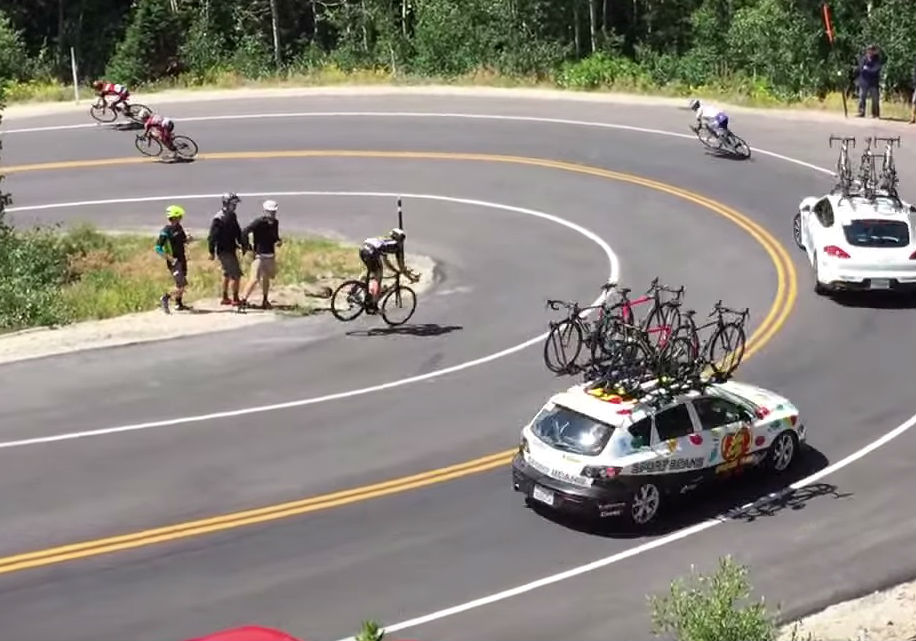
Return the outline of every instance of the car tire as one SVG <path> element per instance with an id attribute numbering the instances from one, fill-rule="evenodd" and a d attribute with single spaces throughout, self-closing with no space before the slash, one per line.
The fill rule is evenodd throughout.
<path id="1" fill-rule="evenodd" d="M 799 249 L 804 250 L 804 246 L 802 242 L 801 227 L 801 213 L 796 213 L 793 219 L 793 234 L 794 240 L 796 244 Z"/>
<path id="2" fill-rule="evenodd" d="M 799 441 L 797 436 L 794 431 L 787 429 L 778 433 L 768 449 L 766 457 L 766 467 L 768 471 L 777 474 L 781 474 L 787 471 L 798 458 L 799 450 Z"/>
<path id="3" fill-rule="evenodd" d="M 638 528 L 646 527 L 655 521 L 661 509 L 663 496 L 661 488 L 655 483 L 648 482 L 640 485 L 634 490 L 626 506 L 626 516 L 629 524 Z"/>

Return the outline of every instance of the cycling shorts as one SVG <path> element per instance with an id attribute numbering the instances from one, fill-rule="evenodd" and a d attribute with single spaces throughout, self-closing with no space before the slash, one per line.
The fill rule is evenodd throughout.
<path id="1" fill-rule="evenodd" d="M 379 251 L 370 245 L 361 245 L 359 252 L 360 258 L 367 268 L 371 278 L 381 278 L 383 268 L 381 255 Z"/>

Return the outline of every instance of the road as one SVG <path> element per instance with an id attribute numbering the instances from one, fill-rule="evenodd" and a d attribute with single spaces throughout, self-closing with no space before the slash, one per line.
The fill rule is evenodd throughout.
<path id="1" fill-rule="evenodd" d="M 0 413 L 4 532 L 0 547 L 0 621 L 6 637 L 20 639 L 182 639 L 248 621 L 280 627 L 306 639 L 334 639 L 352 633 L 364 617 L 395 623 L 510 588 L 653 541 L 774 488 L 746 484 L 674 514 L 657 533 L 635 538 L 610 531 L 586 532 L 531 512 L 511 490 L 505 453 L 515 446 L 521 425 L 552 391 L 565 384 L 544 370 L 539 343 L 486 359 L 544 333 L 547 296 L 592 301 L 619 259 L 619 278 L 639 290 L 653 277 L 686 286 L 688 304 L 705 311 L 717 300 L 752 310 L 751 327 L 764 339 L 739 376 L 788 394 L 806 415 L 812 447 L 799 478 L 863 448 L 910 417 L 916 334 L 912 307 L 839 303 L 813 294 L 809 273 L 791 239 L 791 217 L 801 196 L 830 189 L 829 175 L 759 151 L 746 163 L 708 157 L 694 138 L 634 130 L 639 127 L 683 133 L 688 113 L 676 109 L 525 100 L 389 96 L 180 103 L 167 110 L 200 145 L 203 157 L 187 166 L 114 161 L 101 166 L 21 166 L 137 157 L 130 133 L 97 127 L 14 131 L 87 122 L 81 113 L 4 120 L 3 159 L 17 223 L 88 220 L 112 228 L 159 226 L 163 201 L 28 208 L 53 203 L 237 192 L 392 192 L 475 200 L 475 204 L 404 197 L 408 249 L 437 259 L 442 280 L 419 301 L 415 333 L 371 333 L 371 320 L 344 327 L 328 318 L 283 321 L 275 326 L 0 365 L 4 393 Z M 904 489 L 916 483 L 911 431 L 799 493 L 791 504 L 752 519 L 745 515 L 574 578 L 405 630 L 412 639 L 643 638 L 650 629 L 644 594 L 664 590 L 669 580 L 728 552 L 751 565 L 758 588 L 797 615 L 835 599 L 916 574 L 916 559 L 898 553 L 916 540 L 916 512 Z M 393 198 L 350 195 L 279 196 L 281 229 L 332 232 L 353 241 L 393 226 Z M 824 168 L 836 161 L 825 141 L 839 126 L 741 114 L 731 125 L 754 146 Z M 212 523 L 139 538 L 135 548 L 122 541 L 53 553 L 39 551 L 323 495 L 270 516 L 233 517 L 224 530 Z M 905 130 L 898 162 L 904 197 L 914 198 L 913 132 Z M 185 199 L 189 225 L 205 225 L 219 199 Z M 373 485 L 430 470 L 440 472 L 387 489 Z M 498 456 L 450 473 L 440 468 L 501 452 Z M 94 430 L 104 432 L 37 444 L 30 440 Z M 884 128 L 858 122 L 846 129 L 861 137 Z M 244 198 L 241 218 L 253 216 L 259 198 Z M 754 238 L 744 217 L 763 228 Z M 263 117 L 313 111 L 324 115 Z M 352 496 L 324 496 L 357 487 Z M 611 257 L 589 232 L 613 248 Z"/>

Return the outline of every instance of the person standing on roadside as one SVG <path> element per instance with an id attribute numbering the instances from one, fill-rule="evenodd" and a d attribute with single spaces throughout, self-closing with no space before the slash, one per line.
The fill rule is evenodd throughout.
<path id="1" fill-rule="evenodd" d="M 169 302 L 171 298 L 175 298 L 177 310 L 186 310 L 191 309 L 183 304 L 182 297 L 187 285 L 187 268 L 186 245 L 194 239 L 184 231 L 181 222 L 185 212 L 183 208 L 177 205 L 171 205 L 166 208 L 168 223 L 160 232 L 155 247 L 156 253 L 164 259 L 175 283 L 175 289 L 171 292 L 167 292 L 159 299 L 163 310 L 166 314 L 170 313 Z"/>
<path id="2" fill-rule="evenodd" d="M 864 56 L 859 58 L 857 66 L 856 84 L 859 90 L 858 117 L 865 117 L 866 101 L 870 96 L 872 104 L 871 113 L 873 118 L 880 118 L 880 102 L 879 89 L 883 62 L 876 45 L 870 45 L 866 48 Z"/>
<path id="3" fill-rule="evenodd" d="M 221 305 L 239 305 L 239 287 L 242 274 L 237 251 L 240 247 L 244 254 L 248 249 L 247 237 L 243 235 L 237 217 L 236 208 L 241 199 L 234 193 L 230 192 L 223 195 L 222 200 L 222 208 L 216 213 L 211 222 L 208 239 L 209 260 L 219 259 L 223 273 Z M 231 284 L 232 299 L 228 298 Z"/>
<path id="4" fill-rule="evenodd" d="M 247 306 L 247 301 L 257 284 L 261 284 L 263 298 L 262 309 L 271 309 L 268 299 L 270 280 L 275 277 L 277 272 L 275 256 L 275 247 L 282 246 L 282 240 L 279 235 L 279 228 L 276 213 L 278 209 L 278 203 L 273 200 L 265 200 L 263 205 L 264 214 L 251 222 L 242 232 L 246 243 L 250 233 L 253 237 L 252 247 L 255 257 L 252 266 L 252 276 L 241 300 L 240 307 Z"/>

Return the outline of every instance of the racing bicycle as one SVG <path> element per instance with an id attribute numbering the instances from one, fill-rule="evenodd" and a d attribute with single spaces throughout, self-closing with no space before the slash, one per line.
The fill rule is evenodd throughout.
<path id="1" fill-rule="evenodd" d="M 866 146 L 862 154 L 860 162 L 859 182 L 864 193 L 865 198 L 870 199 L 875 198 L 878 187 L 878 179 L 875 161 L 875 157 L 872 151 L 872 144 L 875 140 L 871 137 L 866 137 Z"/>
<path id="2" fill-rule="evenodd" d="M 746 341 L 745 323 L 749 315 L 749 308 L 740 311 L 724 307 L 720 299 L 707 318 L 716 318 L 698 327 L 694 319 L 695 310 L 686 310 L 683 315 L 684 320 L 675 332 L 674 338 L 666 345 L 660 358 L 666 370 L 666 374 L 675 380 L 687 382 L 701 382 L 704 371 L 711 370 L 710 380 L 724 381 L 735 371 L 742 361 L 745 353 Z M 707 339 L 701 343 L 700 332 L 709 328 L 713 328 Z M 734 318 L 725 321 L 726 315 Z"/>
<path id="3" fill-rule="evenodd" d="M 831 135 L 829 139 L 829 144 L 831 148 L 836 140 L 840 142 L 840 153 L 838 158 L 835 172 L 838 182 L 834 189 L 846 194 L 853 190 L 854 180 L 849 160 L 848 146 L 850 142 L 854 148 L 857 140 L 853 137 L 843 137 Z"/>
<path id="4" fill-rule="evenodd" d="M 717 152 L 724 151 L 742 159 L 750 158 L 751 154 L 751 150 L 748 144 L 741 138 L 735 134 L 729 129 L 724 129 L 724 135 L 721 135 L 716 131 L 711 128 L 705 123 L 698 125 L 690 125 L 689 128 L 695 133 L 702 144 L 708 148 Z"/>
<path id="5" fill-rule="evenodd" d="M 401 325 L 409 320 L 415 311 L 417 302 L 414 290 L 400 282 L 401 272 L 397 270 L 393 276 L 384 276 L 383 280 L 393 279 L 394 283 L 389 287 L 383 287 L 380 291 L 378 309 L 385 323 L 391 326 Z M 339 321 L 348 322 L 354 320 L 364 312 L 371 313 L 367 274 L 365 278 L 346 280 L 338 286 L 331 296 L 331 312 Z"/>
<path id="6" fill-rule="evenodd" d="M 126 103 L 119 104 L 115 109 L 105 98 L 100 96 L 90 108 L 89 112 L 92 118 L 101 123 L 109 123 L 113 122 L 118 118 L 119 114 L 124 116 L 136 124 L 143 124 L 145 117 L 153 112 L 148 106 L 137 103 Z"/>
<path id="7" fill-rule="evenodd" d="M 874 137 L 876 143 L 881 142 L 885 142 L 885 148 L 883 156 L 879 189 L 885 190 L 891 197 L 897 198 L 897 186 L 899 182 L 895 166 L 893 151 L 894 142 L 899 148 L 900 144 L 900 137 Z"/>
<path id="8" fill-rule="evenodd" d="M 585 317 L 587 313 L 595 309 L 599 309 L 599 324 L 604 304 L 580 308 L 578 302 L 568 302 L 549 299 L 546 306 L 557 311 L 561 306 L 567 308 L 567 317 L 559 321 L 551 321 L 549 325 L 550 329 L 543 350 L 543 358 L 548 369 L 555 373 L 572 373 L 584 345 L 591 351 L 592 345 L 599 340 L 596 329 Z"/>
<path id="9" fill-rule="evenodd" d="M 160 156 L 164 149 L 163 144 L 150 133 L 136 135 L 135 147 L 143 154 L 147 156 L 156 157 Z M 190 160 L 196 157 L 198 151 L 198 147 L 196 142 L 188 136 L 180 135 L 176 135 L 172 137 L 172 143 L 175 148 L 176 156 L 186 160 Z"/>

